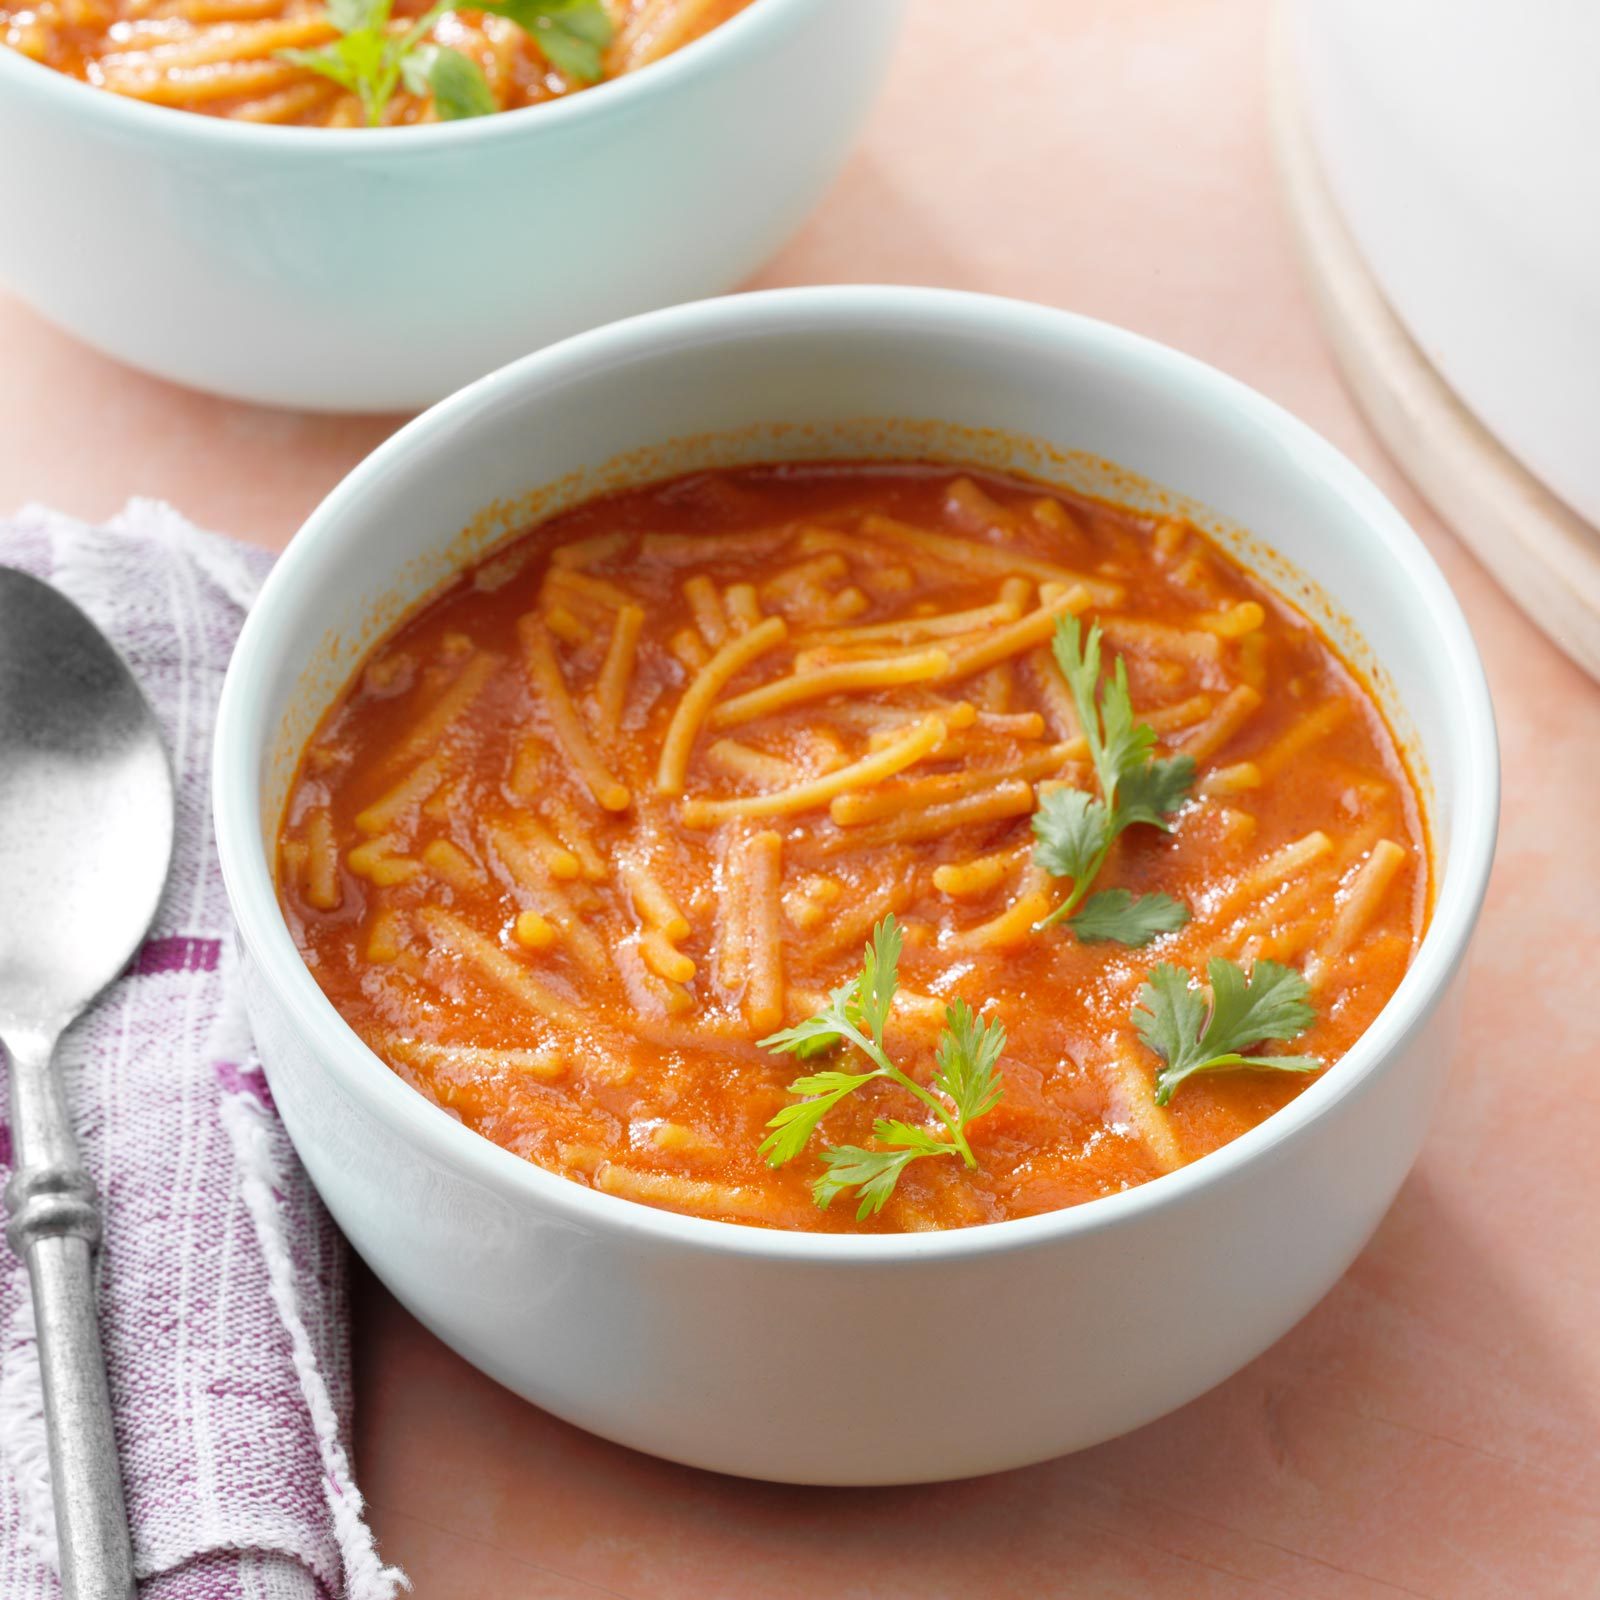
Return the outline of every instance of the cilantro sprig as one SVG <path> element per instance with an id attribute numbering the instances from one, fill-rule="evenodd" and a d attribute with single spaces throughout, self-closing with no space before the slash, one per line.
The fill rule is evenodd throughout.
<path id="1" fill-rule="evenodd" d="M 440 0 L 402 32 L 390 29 L 392 0 L 329 0 L 328 17 L 341 36 L 324 46 L 279 50 L 279 57 L 328 78 L 359 98 L 369 127 L 380 124 L 390 99 L 402 82 L 414 93 L 433 93 L 441 119 L 478 114 L 472 106 L 495 105 L 480 66 L 459 52 L 424 41 L 449 6 L 446 0 Z"/>
<path id="2" fill-rule="evenodd" d="M 340 36 L 322 47 L 281 49 L 277 56 L 331 80 L 359 98 L 368 126 L 380 125 L 390 101 L 400 85 L 415 95 L 431 95 L 441 120 L 457 120 L 490 114 L 499 109 L 480 65 L 466 54 L 428 39 L 443 14 L 459 8 L 454 0 L 438 0 L 404 30 L 391 26 L 392 0 L 328 0 L 328 17 Z M 601 0 L 473 0 L 472 9 L 507 17 L 530 35 L 551 64 L 577 82 L 592 83 L 603 75 L 602 52 L 610 40 L 613 26 Z"/>
<path id="3" fill-rule="evenodd" d="M 1269 960 L 1257 960 L 1248 975 L 1233 961 L 1214 957 L 1208 964 L 1209 1000 L 1194 986 L 1190 973 L 1166 962 L 1153 967 L 1130 1017 L 1143 1042 L 1163 1060 L 1156 1079 L 1156 1104 L 1165 1106 L 1181 1083 L 1197 1073 L 1237 1069 L 1269 1070 L 1304 1073 L 1320 1070 L 1325 1063 L 1311 1055 L 1254 1055 L 1245 1052 L 1265 1040 L 1293 1041 L 1316 1020 L 1307 982 L 1298 971 Z"/>
<path id="4" fill-rule="evenodd" d="M 1154 757 L 1155 730 L 1134 720 L 1125 664 L 1120 658 L 1102 687 L 1100 625 L 1092 625 L 1085 640 L 1076 617 L 1063 617 L 1058 621 L 1052 649 L 1072 694 L 1097 781 L 1098 795 L 1071 788 L 1046 789 L 1032 820 L 1035 862 L 1048 874 L 1072 879 L 1072 888 L 1060 905 L 1037 925 L 1042 928 L 1063 920 L 1084 943 L 1114 941 L 1139 948 L 1161 933 L 1174 931 L 1190 920 L 1187 906 L 1163 892 L 1135 896 L 1125 888 L 1088 894 L 1118 836 L 1130 826 L 1144 824 L 1171 831 L 1170 816 L 1184 804 L 1195 777 L 1195 764 L 1190 756 Z"/>
<path id="5" fill-rule="evenodd" d="M 980 1019 L 962 999 L 948 1005 L 936 1052 L 936 1070 L 931 1090 L 916 1082 L 890 1059 L 884 1048 L 884 1032 L 898 985 L 898 964 L 904 939 L 892 914 L 878 924 L 865 948 L 861 973 L 832 992 L 826 1005 L 810 1018 L 759 1041 L 764 1048 L 806 1059 L 850 1042 L 871 1064 L 870 1070 L 855 1073 L 831 1069 L 796 1078 L 788 1090 L 799 1098 L 772 1117 L 760 1150 L 773 1168 L 799 1156 L 829 1111 L 867 1083 L 886 1078 L 911 1094 L 931 1112 L 943 1130 L 939 1134 L 895 1118 L 877 1118 L 871 1130 L 879 1148 L 831 1144 L 821 1151 L 825 1170 L 811 1185 L 817 1205 L 825 1209 L 841 1194 L 856 1188 L 859 1221 L 883 1209 L 908 1165 L 920 1158 L 959 1156 L 969 1169 L 978 1165 L 965 1133 L 970 1124 L 993 1109 L 1004 1093 L 998 1063 L 1005 1046 L 1005 1029 L 998 1021 Z"/>

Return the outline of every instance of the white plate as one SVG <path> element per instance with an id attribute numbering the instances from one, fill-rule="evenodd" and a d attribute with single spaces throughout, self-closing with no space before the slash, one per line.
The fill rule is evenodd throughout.
<path id="1" fill-rule="evenodd" d="M 1416 485 L 1539 627 L 1594 677 L 1600 678 L 1600 533 L 1546 487 L 1464 404 L 1419 348 L 1388 303 L 1345 223 L 1307 132 L 1296 69 L 1281 47 L 1275 55 L 1272 95 L 1273 132 L 1280 172 L 1305 271 L 1342 371 L 1368 420 Z M 1600 463 L 1600 444 L 1592 444 L 1589 459 Z"/>

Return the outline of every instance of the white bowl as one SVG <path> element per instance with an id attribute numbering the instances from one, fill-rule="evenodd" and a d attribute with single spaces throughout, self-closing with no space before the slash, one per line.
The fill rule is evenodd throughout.
<path id="1" fill-rule="evenodd" d="M 809 211 L 841 167 L 885 72 L 905 0 L 755 0 L 746 11 L 665 60 L 562 101 L 471 121 L 394 129 L 327 130 L 252 126 L 135 102 L 86 85 L 0 48 L 0 280 L 43 315 L 96 348 L 161 377 L 240 400 L 328 411 L 413 410 L 525 352 L 604 321 L 731 288 L 773 252 Z"/>
<path id="2" fill-rule="evenodd" d="M 1600 49 L 1600 9 L 1589 0 L 1550 0 L 1519 6 L 1500 0 L 1294 0 L 1290 33 L 1309 130 L 1344 216 L 1388 299 L 1428 358 L 1472 411 L 1534 474 L 1590 523 L 1600 528 L 1600 459 L 1594 420 L 1600 413 L 1600 97 L 1593 88 Z"/>
<path id="3" fill-rule="evenodd" d="M 483 380 L 411 423 L 351 474 L 311 516 L 272 575 L 245 629 L 222 695 L 214 798 L 221 860 L 242 936 L 256 1039 L 288 1130 L 339 1225 L 397 1298 L 463 1356 L 535 1403 L 601 1435 L 680 1461 L 754 1477 L 838 1485 L 932 1480 L 1008 1468 L 1091 1444 L 1180 1406 L 1268 1347 L 1321 1297 L 1365 1243 L 1413 1161 L 1452 1051 L 1457 977 L 1491 864 L 1499 790 L 1491 708 L 1472 638 L 1440 573 L 1393 506 L 1337 451 L 1261 396 L 1196 361 L 1109 326 L 1033 305 L 948 292 L 843 286 L 767 293 L 681 307 L 582 335 Z M 483 1140 L 400 1082 L 342 1021 L 301 962 L 275 900 L 268 853 L 297 752 L 361 655 L 441 579 L 518 523 L 615 486 L 700 466 L 779 457 L 942 455 L 1136 495 L 1136 486 L 1069 448 L 1106 458 L 1216 510 L 1208 525 L 1280 590 L 1292 593 L 1357 657 L 1375 653 L 1374 682 L 1423 779 L 1439 874 L 1433 924 L 1398 992 L 1354 1050 L 1285 1109 L 1219 1152 L 1140 1188 L 1052 1214 L 948 1233 L 865 1237 L 769 1231 L 657 1211 L 565 1181 Z"/>

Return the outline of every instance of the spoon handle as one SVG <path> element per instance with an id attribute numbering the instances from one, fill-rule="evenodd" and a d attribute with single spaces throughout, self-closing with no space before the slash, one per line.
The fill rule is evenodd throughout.
<path id="1" fill-rule="evenodd" d="M 29 1270 L 35 1316 L 64 1600 L 134 1600 L 132 1558 L 96 1308 L 92 1261 L 100 1230 L 98 1199 L 92 1181 L 81 1168 L 58 1075 L 52 1064 L 54 1038 L 34 1035 L 8 1038 L 12 1111 L 16 1141 L 16 1167 L 5 1193 L 11 1221 L 6 1236 Z"/>
<path id="2" fill-rule="evenodd" d="M 39 1239 L 28 1250 L 49 1441 L 49 1456 L 65 1600 L 130 1600 L 134 1593 L 131 1554 L 102 1353 L 97 1328 L 89 1241 L 78 1236 L 59 1235 Z"/>

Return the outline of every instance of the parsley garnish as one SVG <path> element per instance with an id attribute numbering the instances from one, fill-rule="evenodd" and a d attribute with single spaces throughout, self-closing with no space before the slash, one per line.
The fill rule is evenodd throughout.
<path id="1" fill-rule="evenodd" d="M 459 120 L 491 114 L 498 110 L 498 105 L 481 68 L 476 61 L 454 49 L 432 43 L 423 43 L 414 48 L 402 63 L 401 76 L 408 90 L 417 95 L 431 93 L 441 120 Z"/>
<path id="2" fill-rule="evenodd" d="M 1315 1021 L 1307 981 L 1298 971 L 1268 960 L 1257 960 L 1249 976 L 1233 961 L 1214 957 L 1209 963 L 1210 1007 L 1187 971 L 1165 962 L 1152 968 L 1130 1018 L 1144 1043 L 1163 1059 L 1156 1080 L 1156 1104 L 1165 1106 L 1180 1083 L 1196 1073 L 1241 1068 L 1305 1073 L 1320 1070 L 1324 1062 L 1310 1055 L 1250 1055 L 1242 1053 L 1265 1040 L 1293 1040 Z"/>
<path id="3" fill-rule="evenodd" d="M 1094 624 L 1083 642 L 1076 617 L 1059 619 L 1052 648 L 1073 696 L 1100 790 L 1098 797 L 1077 789 L 1046 789 L 1033 818 L 1035 863 L 1053 876 L 1071 878 L 1073 886 L 1066 899 L 1038 927 L 1064 920 L 1084 943 L 1113 940 L 1136 948 L 1158 935 L 1184 926 L 1190 913 L 1181 902 L 1161 892 L 1136 897 L 1126 889 L 1106 890 L 1084 899 L 1118 837 L 1126 828 L 1140 823 L 1171 831 L 1169 816 L 1182 806 L 1195 777 L 1195 764 L 1190 756 L 1154 757 L 1155 731 L 1134 720 L 1125 664 L 1120 657 L 1109 679 L 1100 687 L 1100 627 Z"/>
<path id="4" fill-rule="evenodd" d="M 567 77 L 585 84 L 597 82 L 604 74 L 603 53 L 614 33 L 610 16 L 601 0 L 486 0 L 472 0 L 470 8 L 500 15 L 516 23 L 532 37 L 549 63 Z"/>
<path id="5" fill-rule="evenodd" d="M 323 47 L 279 50 L 277 56 L 328 78 L 359 98 L 369 127 L 381 124 L 391 97 L 401 83 L 415 95 L 431 94 L 440 119 L 453 120 L 491 114 L 498 108 L 480 65 L 464 53 L 426 40 L 443 14 L 458 7 L 450 0 L 439 0 L 401 32 L 390 31 L 392 0 L 329 0 L 328 17 L 341 36 Z M 602 53 L 613 28 L 601 0 L 478 0 L 469 8 L 505 16 L 530 35 L 553 66 L 576 81 L 592 83 L 603 74 Z"/>
<path id="6" fill-rule="evenodd" d="M 882 1209 L 909 1163 L 923 1157 L 959 1155 L 970 1169 L 978 1164 L 965 1135 L 968 1125 L 994 1108 L 1004 1092 L 997 1066 L 1006 1041 L 1003 1024 L 978 1018 L 960 998 L 945 1008 L 946 1024 L 938 1041 L 933 1089 L 924 1088 L 893 1063 L 884 1050 L 883 1037 L 897 987 L 902 935 L 892 914 L 875 927 L 858 976 L 833 991 L 822 1011 L 759 1042 L 767 1049 L 808 1059 L 848 1041 L 870 1060 L 873 1069 L 858 1074 L 831 1069 L 793 1080 L 788 1091 L 800 1098 L 774 1115 L 760 1150 L 774 1168 L 799 1155 L 828 1111 L 863 1085 L 886 1077 L 916 1097 L 934 1114 L 948 1138 L 896 1119 L 876 1119 L 872 1132 L 881 1149 L 829 1145 L 821 1152 L 826 1171 L 811 1184 L 817 1205 L 825 1209 L 841 1192 L 858 1189 L 858 1221 Z"/>
<path id="7" fill-rule="evenodd" d="M 427 35 L 449 6 L 440 0 L 403 32 L 392 33 L 389 28 L 392 0 L 329 0 L 328 15 L 341 37 L 321 47 L 279 50 L 277 54 L 283 59 L 328 78 L 359 97 L 369 127 L 380 124 L 389 101 L 402 80 L 415 93 L 433 92 L 432 73 L 476 76 L 486 97 L 490 91 L 477 64 L 455 51 L 423 43 Z M 442 96 L 438 106 L 442 117 L 450 115 Z M 449 69 L 439 65 L 447 56 L 455 58 Z"/>

